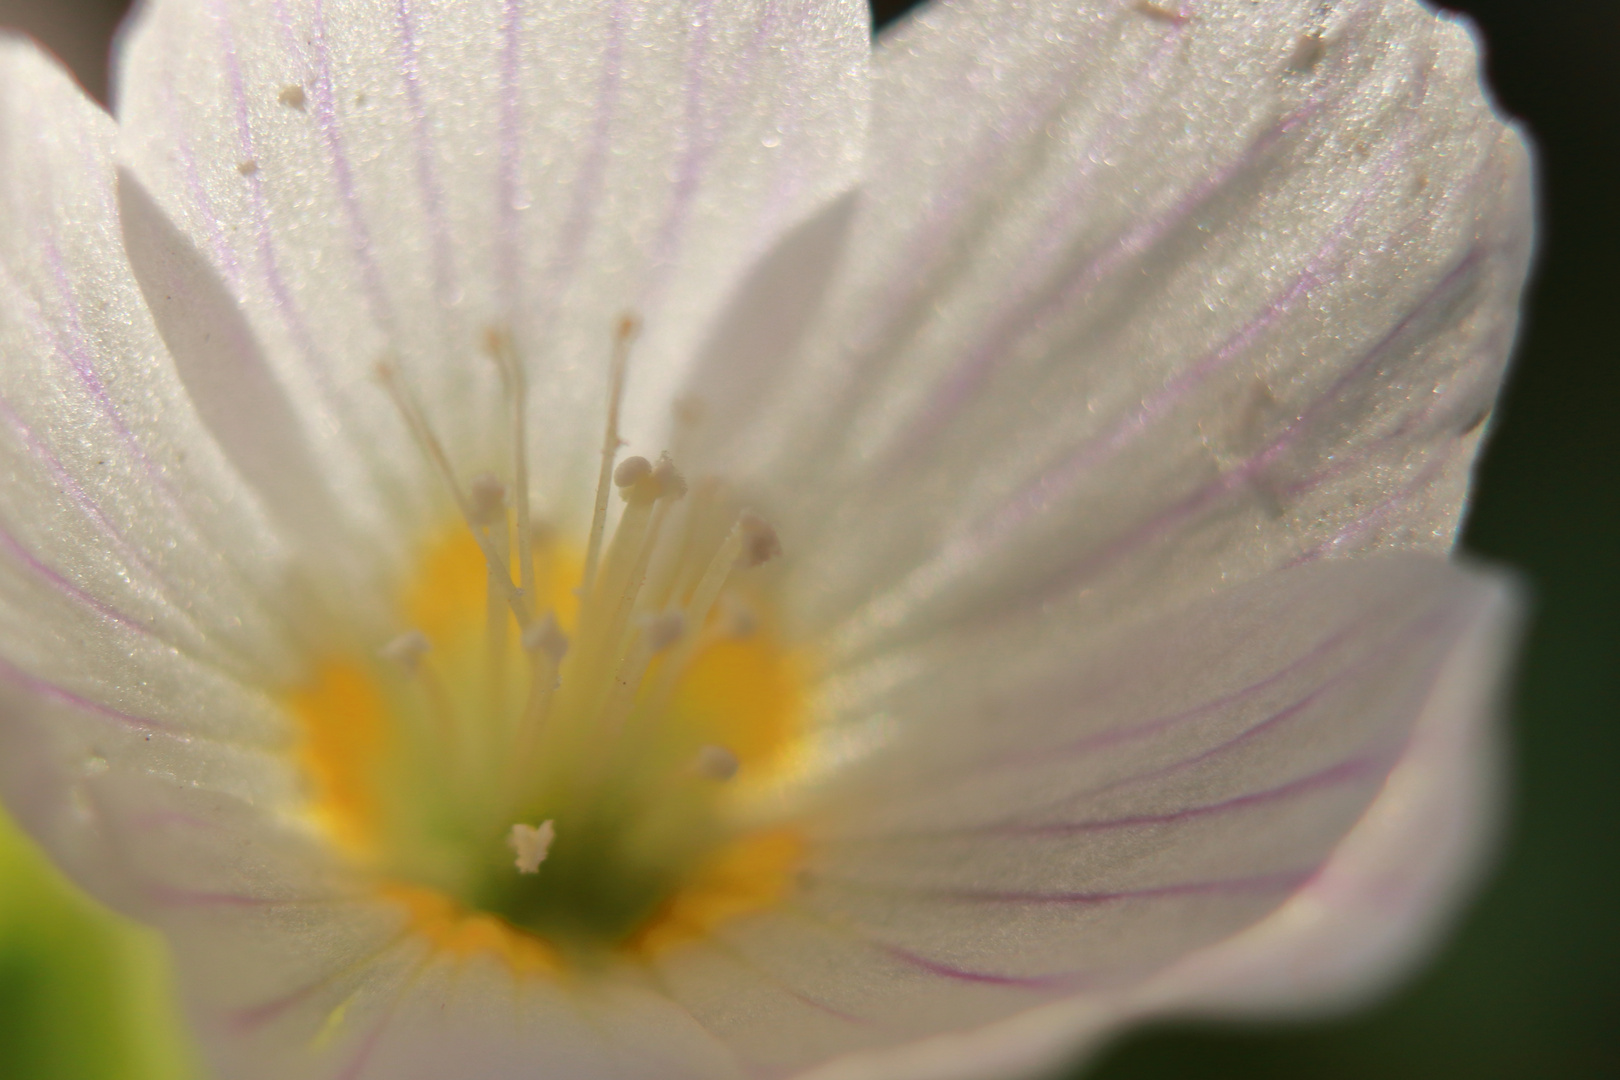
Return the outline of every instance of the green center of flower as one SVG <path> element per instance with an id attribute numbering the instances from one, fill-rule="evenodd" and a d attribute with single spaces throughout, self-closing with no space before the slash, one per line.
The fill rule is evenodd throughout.
<path id="1" fill-rule="evenodd" d="M 515 453 L 510 485 L 488 474 L 462 480 L 451 467 L 423 411 L 390 368 L 380 373 L 429 458 L 452 489 L 465 525 L 426 545 L 398 600 L 399 634 L 373 650 L 326 657 L 287 702 L 303 733 L 299 760 L 311 783 L 311 816 L 340 849 L 444 948 L 574 957 L 614 949 L 660 947 L 776 899 L 794 874 L 799 844 L 791 832 L 762 825 L 745 811 L 749 786 L 787 766 L 799 740 L 799 661 L 779 644 L 767 587 L 753 571 L 777 552 L 775 534 L 712 481 L 691 492 L 669 459 L 616 461 L 620 352 L 592 528 L 577 547 L 539 528 L 529 515 L 525 464 Z M 522 376 L 504 338 L 491 335 L 513 402 L 513 446 L 524 446 Z M 609 536 L 609 495 L 616 488 L 623 507 Z"/>

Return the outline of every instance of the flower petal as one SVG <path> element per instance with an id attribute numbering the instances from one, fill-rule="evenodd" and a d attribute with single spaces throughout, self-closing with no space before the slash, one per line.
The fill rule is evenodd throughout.
<path id="1" fill-rule="evenodd" d="M 1173 4 L 945 3 L 926 8 L 881 41 L 867 190 L 842 274 L 803 349 L 783 357 L 778 392 L 755 407 L 759 422 L 718 431 L 705 453 L 792 496 L 773 517 L 791 551 L 809 628 L 838 627 L 840 649 L 861 653 L 918 629 L 1021 601 L 1073 602 L 1094 613 L 1176 597 L 1318 555 L 1409 548 L 1443 551 L 1451 544 L 1475 447 L 1513 337 L 1531 227 L 1527 154 L 1482 97 L 1468 31 L 1409 0 L 1368 0 L 1326 8 L 1313 1 L 1188 0 L 1172 19 Z"/>
<path id="2" fill-rule="evenodd" d="M 0 472 L 0 688 L 0 792 L 17 817 L 66 869 L 98 896 L 135 912 L 148 908 L 145 884 L 117 842 L 103 795 L 135 777 L 164 777 L 164 784 L 249 802 L 285 797 L 288 778 L 269 765 L 267 750 L 285 739 L 284 720 L 258 687 L 293 670 L 297 657 L 288 642 L 288 548 L 248 487 L 227 463 L 194 412 L 124 258 L 114 186 L 114 125 L 31 43 L 0 39 L 0 351 Z"/>
<path id="3" fill-rule="evenodd" d="M 221 448 L 259 492 L 273 514 L 305 542 L 331 548 L 342 545 L 345 539 L 335 528 L 343 523 L 310 453 L 308 438 L 265 360 L 239 306 L 201 253 L 171 225 L 135 175 L 121 169 L 117 186 L 125 249 L 137 280 L 182 381 L 204 424 Z"/>
<path id="4" fill-rule="evenodd" d="M 430 952 L 424 943 L 384 921 L 377 925 L 395 932 L 364 942 L 328 915 L 316 913 L 313 918 L 257 918 L 266 939 L 301 957 L 327 955 L 327 974 L 307 978 L 295 989 L 250 1007 L 223 1009 L 218 999 L 196 994 L 199 1027 L 216 1065 L 227 1075 L 248 1080 L 356 1080 L 381 1077 L 418 1080 L 455 1076 L 508 1080 L 534 1076 L 538 1067 L 548 1076 L 621 1077 L 631 1080 L 727 1080 L 743 1075 L 727 1048 L 631 973 L 597 974 L 585 984 L 517 976 L 489 956 L 454 957 Z M 336 953 L 322 935 L 335 928 L 348 956 Z"/>
<path id="5" fill-rule="evenodd" d="M 854 181 L 863 134 L 869 46 L 867 8 L 856 0 L 733 3 L 549 0 L 478 3 L 152 0 L 127 34 L 117 97 L 127 159 L 164 209 L 235 290 L 291 398 L 303 407 L 342 504 L 384 528 L 421 509 L 420 458 L 371 374 L 380 357 L 396 358 L 459 460 L 486 466 L 502 459 L 497 372 L 481 351 L 490 327 L 511 328 L 530 367 L 536 417 L 530 458 L 546 463 L 545 496 L 586 502 L 590 472 L 613 329 L 623 311 L 636 311 L 646 324 L 628 409 L 632 434 L 669 398 L 675 372 L 748 259 Z"/>
<path id="6" fill-rule="evenodd" d="M 30 44 L 9 37 L 0 41 L 0 343 L 7 361 L 0 375 L 0 455 L 8 482 L 0 492 L 0 557 L 9 607 L 50 612 L 150 637 L 188 655 L 236 670 L 275 671 L 280 617 L 268 600 L 284 569 L 285 551 L 246 487 L 224 461 L 192 410 L 124 259 L 112 186 L 113 124 L 74 85 L 68 75 Z"/>
<path id="7" fill-rule="evenodd" d="M 1258 987 L 1313 950 L 1334 957 L 1334 914 L 1363 902 L 1364 891 L 1336 886 L 1352 849 L 1379 849 L 1358 859 L 1403 882 L 1416 869 L 1400 829 L 1340 845 L 1352 825 L 1387 818 L 1391 802 L 1425 798 L 1462 835 L 1480 827 L 1472 794 L 1433 766 L 1436 724 L 1469 773 L 1478 767 L 1485 698 L 1479 691 L 1481 667 L 1499 661 L 1504 610 L 1496 585 L 1427 558 L 1331 562 L 1271 576 L 1153 619 L 1083 661 L 1053 651 L 1035 661 L 1011 651 L 958 660 L 970 670 L 937 691 L 837 703 L 866 728 L 875 715 L 884 745 L 851 771 L 846 764 L 815 822 L 803 888 L 787 912 L 737 923 L 662 967 L 675 996 L 749 1055 L 779 1067 L 805 1067 L 835 1050 L 894 1043 L 1066 1001 L 1065 1021 L 1031 1044 L 1050 1056 L 1069 1046 L 1081 1030 L 1139 1009 L 1214 999 L 1221 985 L 1184 957 L 1296 907 L 1314 904 L 1325 916 L 1286 945 L 1246 951 L 1235 936 L 1219 973 L 1240 973 Z M 1404 902 L 1382 908 L 1403 948 L 1461 869 L 1450 859 Z M 1321 981 L 1302 976 L 1293 987 L 1327 989 L 1336 971 L 1321 963 Z M 1000 1075 L 981 1061 L 977 1069 L 894 1075 Z M 838 754 L 845 735 L 833 727 L 828 751 Z"/>

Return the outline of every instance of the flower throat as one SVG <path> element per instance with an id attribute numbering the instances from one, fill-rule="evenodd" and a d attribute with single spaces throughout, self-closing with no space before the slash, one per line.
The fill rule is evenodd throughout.
<path id="1" fill-rule="evenodd" d="M 797 836 L 749 816 L 740 791 L 784 766 L 798 740 L 800 696 L 797 660 L 780 646 L 767 586 L 754 571 L 779 553 L 775 532 L 713 479 L 689 485 L 670 459 L 619 458 L 619 409 L 635 323 L 626 317 L 616 331 L 600 469 L 589 532 L 576 544 L 540 525 L 529 506 L 526 379 L 508 334 L 491 332 L 485 343 L 502 376 L 511 446 L 510 477 L 458 475 L 420 403 L 392 364 L 379 365 L 378 377 L 460 512 L 461 525 L 428 541 L 398 600 L 399 633 L 373 650 L 324 657 L 287 702 L 303 733 L 299 757 L 311 789 L 311 813 L 320 828 L 443 948 L 566 959 L 611 950 L 659 949 L 778 899 L 796 871 Z M 616 490 L 623 507 L 610 534 L 610 501 Z"/>

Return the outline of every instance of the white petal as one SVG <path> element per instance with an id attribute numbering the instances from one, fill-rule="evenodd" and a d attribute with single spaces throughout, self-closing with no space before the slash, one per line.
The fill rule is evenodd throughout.
<path id="1" fill-rule="evenodd" d="M 373 1017 L 359 1016 L 349 1023 L 361 1036 L 338 1063 L 351 1072 L 323 1074 L 382 1080 L 437 1080 L 449 1076 L 475 1076 L 482 1080 L 525 1080 L 534 1076 L 655 1080 L 735 1080 L 745 1075 L 724 1047 L 660 994 L 627 978 L 601 978 L 584 987 L 540 981 L 515 981 L 510 973 L 492 962 L 474 960 L 460 964 L 438 960 L 419 972 Z M 267 1073 L 261 1075 L 324 1075 L 320 1072 Z"/>
<path id="2" fill-rule="evenodd" d="M 0 40 L 0 352 L 0 472 L 0 744 L 0 793 L 21 821 L 87 888 L 129 910 L 146 910 L 151 896 L 139 851 L 116 840 L 112 792 L 138 780 L 244 802 L 270 802 L 287 794 L 288 778 L 272 764 L 285 738 L 284 720 L 259 687 L 294 670 L 296 656 L 287 640 L 288 550 L 248 487 L 227 463 L 194 412 L 124 258 L 114 186 L 114 126 L 62 70 L 27 43 Z"/>
<path id="3" fill-rule="evenodd" d="M 490 955 L 441 953 L 403 923 L 400 909 L 363 892 L 299 893 L 284 890 L 270 896 L 218 893 L 178 893 L 164 925 L 176 947 L 183 990 L 203 1044 L 220 1074 L 249 1080 L 353 1080 L 358 1077 L 434 1080 L 451 1075 L 497 1080 L 544 1076 L 710 1079 L 740 1075 L 731 1050 L 630 968 L 564 976 L 518 975 Z"/>
<path id="4" fill-rule="evenodd" d="M 1513 336 L 1530 235 L 1527 155 L 1480 95 L 1476 52 L 1465 29 L 1406 0 L 1378 0 L 1326 9 L 1312 0 L 1257 4 L 1227 0 L 1190 5 L 1184 22 L 1152 14 L 1171 5 L 1007 3 L 935 4 L 882 41 L 867 190 L 842 275 L 805 347 L 782 358 L 778 393 L 756 407 L 757 423 L 721 430 L 706 452 L 784 493 L 776 514 L 811 628 L 839 624 L 842 648 L 866 650 L 896 635 L 1019 600 L 1069 595 L 1092 612 L 1182 595 L 1320 554 L 1450 546 L 1479 432 Z"/>
<path id="5" fill-rule="evenodd" d="M 1404 754 L 1377 799 L 1311 884 L 1259 925 L 1169 970 L 1140 996 L 1145 1010 L 1194 1009 L 1222 1014 L 1261 1009 L 1271 1013 L 1339 1007 L 1376 992 L 1423 960 L 1473 879 L 1496 827 L 1502 802 L 1499 734 L 1493 722 L 1494 699 L 1511 665 L 1506 660 L 1513 650 L 1511 596 L 1492 597 L 1496 610 L 1479 619 L 1449 661 Z"/>
<path id="6" fill-rule="evenodd" d="M 7 361 L 0 372 L 0 455 L 7 481 L 0 493 L 0 595 L 15 622 L 50 612 L 114 631 L 142 635 L 204 661 L 259 672 L 276 670 L 280 618 L 267 599 L 283 570 L 285 553 L 245 484 L 228 468 L 192 411 L 123 257 L 112 179 L 113 124 L 57 66 L 28 43 L 6 38 L 0 45 L 0 346 Z"/>
<path id="7" fill-rule="evenodd" d="M 1379 853 L 1359 858 L 1405 886 L 1416 856 L 1398 829 L 1339 845 L 1353 824 L 1387 818 L 1391 801 L 1423 800 L 1471 842 L 1484 821 L 1474 792 L 1433 768 L 1434 724 L 1450 731 L 1443 753 L 1462 743 L 1461 772 L 1473 772 L 1488 694 L 1481 691 L 1480 666 L 1498 660 L 1504 612 L 1495 587 L 1429 558 L 1332 562 L 1275 575 L 1147 622 L 1118 642 L 1066 662 L 1057 648 L 1034 664 L 1012 652 L 935 667 L 938 693 L 848 704 L 853 715 L 887 725 L 888 746 L 836 785 L 815 824 L 805 884 L 786 912 L 733 925 L 663 969 L 675 996 L 751 1056 L 780 1067 L 809 1065 L 834 1050 L 895 1043 L 1063 1002 L 1019 1066 L 1062 1052 L 1090 1027 L 1144 1009 L 1211 998 L 1228 972 L 1268 989 L 1302 958 L 1323 954 L 1291 989 L 1336 988 L 1354 928 L 1334 929 L 1334 917 L 1365 904 L 1365 891 L 1324 884 L 1344 878 L 1345 852 L 1371 844 Z M 1448 859 L 1382 913 L 1396 925 L 1381 961 L 1405 955 L 1462 868 Z M 1327 916 L 1283 946 L 1273 932 L 1248 947 L 1241 932 L 1304 904 Z M 1187 956 L 1234 933 L 1215 979 L 1179 974 Z M 892 1075 L 1002 1075 L 982 1054 L 974 1068 Z M 995 1052 L 1013 1056 L 1021 1045 L 1011 1039 Z"/>
<path id="8" fill-rule="evenodd" d="M 343 518 L 323 480 L 300 421 L 273 375 L 236 301 L 201 252 L 173 227 L 135 175 L 120 169 L 118 185 L 119 207 L 126 253 L 178 373 L 210 434 L 266 501 L 272 513 L 307 544 L 331 550 L 354 546 L 340 530 Z"/>
<path id="9" fill-rule="evenodd" d="M 545 463 L 546 497 L 589 500 L 589 482 L 557 490 L 589 469 L 613 325 L 629 309 L 645 319 L 630 407 L 632 432 L 669 398 L 675 362 L 687 356 L 742 267 L 778 235 L 853 182 L 863 135 L 869 46 L 866 7 L 855 0 L 816 0 L 788 9 L 773 3 L 528 2 L 484 3 L 153 0 L 127 35 L 117 95 L 126 156 L 158 201 L 236 291 L 292 399 L 308 411 L 308 427 L 343 502 L 368 521 L 395 522 L 433 492 L 397 419 L 370 375 L 379 356 L 396 356 L 460 461 L 494 464 L 500 451 L 495 369 L 480 351 L 489 326 L 511 326 L 534 375 L 534 458 Z"/>
<path id="10" fill-rule="evenodd" d="M 1319 1010 L 1364 994 L 1408 968 L 1428 946 L 1478 865 L 1480 852 L 1493 830 L 1498 791 L 1492 697 L 1502 678 L 1513 607 L 1499 590 L 1489 596 L 1447 660 L 1414 728 L 1407 749 L 1372 804 L 1313 880 L 1273 913 L 1246 931 L 1199 951 L 1123 994 L 1082 994 L 985 1027 L 878 1054 L 852 1056 L 806 1075 L 818 1080 L 959 1080 L 1037 1074 L 1121 1025 L 1155 1014 L 1197 1011 L 1226 1016 L 1261 1008 L 1269 1013 Z"/>

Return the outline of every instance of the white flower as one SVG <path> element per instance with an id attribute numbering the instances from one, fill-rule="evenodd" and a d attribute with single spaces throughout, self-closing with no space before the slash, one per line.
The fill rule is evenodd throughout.
<path id="1" fill-rule="evenodd" d="M 28 44 L 0 46 L 0 453 L 0 790 L 21 821 L 88 890 L 168 933 L 197 1030 L 226 1077 L 989 1077 L 1047 1065 L 1110 1026 L 1156 1011 L 1311 1007 L 1387 979 L 1429 936 L 1469 868 L 1492 810 L 1490 705 L 1511 607 L 1500 584 L 1447 563 L 1474 454 L 1510 346 L 1531 235 L 1527 154 L 1482 99 L 1467 31 L 1406 0 L 940 2 L 871 46 L 863 0 L 150 0 L 123 40 L 115 124 Z"/>

